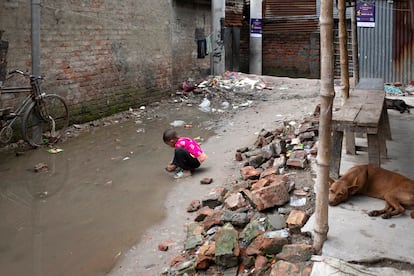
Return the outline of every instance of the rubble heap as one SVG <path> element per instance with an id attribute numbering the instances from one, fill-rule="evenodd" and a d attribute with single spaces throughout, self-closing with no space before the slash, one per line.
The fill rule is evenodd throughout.
<path id="1" fill-rule="evenodd" d="M 196 103 L 195 99 L 200 100 L 199 109 L 205 112 L 216 112 L 220 113 L 226 110 L 231 110 L 250 106 L 254 100 L 266 100 L 266 95 L 260 92 L 265 89 L 271 90 L 273 87 L 268 86 L 262 78 L 261 76 L 244 74 L 237 72 L 227 72 L 222 75 L 216 76 L 211 76 L 207 79 L 197 84 L 194 80 L 190 79 L 183 82 L 175 93 L 176 102 L 183 102 L 192 104 Z"/>
<path id="2" fill-rule="evenodd" d="M 311 235 L 300 231 L 313 211 L 314 202 L 313 181 L 307 177 L 307 185 L 300 187 L 295 183 L 296 170 L 310 170 L 311 162 L 316 153 L 318 130 L 318 107 L 313 114 L 298 122 L 284 122 L 273 131 L 261 130 L 253 146 L 237 149 L 234 158 L 241 163 L 240 178 L 220 187 L 214 189 L 201 200 L 193 200 L 187 208 L 187 212 L 195 212 L 194 221 L 187 226 L 187 234 L 182 254 L 171 261 L 171 266 L 161 274 L 164 275 L 310 275 L 312 266 L 311 257 L 314 253 Z M 158 248 L 166 248 L 162 244 Z"/>

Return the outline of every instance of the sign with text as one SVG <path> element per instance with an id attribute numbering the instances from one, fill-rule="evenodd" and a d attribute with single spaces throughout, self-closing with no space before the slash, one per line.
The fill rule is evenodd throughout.
<path id="1" fill-rule="evenodd" d="M 375 27 L 375 2 L 369 2 L 359 1 L 358 0 L 356 9 L 357 25 L 359 27 Z"/>
<path id="2" fill-rule="evenodd" d="M 251 19 L 250 30 L 250 36 L 253 37 L 262 37 L 262 19 L 260 18 L 253 18 Z"/>

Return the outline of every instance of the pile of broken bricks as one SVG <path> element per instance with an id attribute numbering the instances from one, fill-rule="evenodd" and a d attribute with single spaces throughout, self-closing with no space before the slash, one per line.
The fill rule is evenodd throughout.
<path id="1" fill-rule="evenodd" d="M 311 161 L 316 154 L 319 114 L 315 113 L 298 122 L 284 122 L 273 131 L 261 130 L 253 147 L 238 149 L 235 155 L 236 160 L 241 162 L 240 178 L 222 186 L 214 189 L 201 200 L 193 200 L 187 208 L 187 212 L 195 212 L 194 222 L 187 225 L 187 234 L 182 254 L 171 261 L 170 267 L 165 269 L 160 275 L 310 275 L 312 268 L 311 258 L 314 253 L 310 234 L 300 231 L 313 211 L 312 201 L 314 197 L 313 180 L 309 179 L 309 185 L 299 188 L 295 187 L 295 170 L 309 170 Z M 306 206 L 297 203 L 301 199 L 308 199 Z M 167 246 L 160 244 L 159 250 L 168 250 Z"/>

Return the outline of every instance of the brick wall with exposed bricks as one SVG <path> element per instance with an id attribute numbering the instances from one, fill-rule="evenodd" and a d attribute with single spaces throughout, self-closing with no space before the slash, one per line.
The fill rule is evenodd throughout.
<path id="1" fill-rule="evenodd" d="M 172 4 L 168 1 L 145 0 L 141 1 L 127 0 L 123 1 L 109 0 L 84 1 L 82 0 L 72 1 L 41 0 L 41 45 L 41 74 L 46 77 L 42 87 L 48 92 L 56 93 L 65 97 L 70 107 L 72 123 L 79 123 L 152 102 L 171 93 L 181 81 L 190 77 L 198 78 L 201 71 L 209 69 L 208 59 L 197 59 L 196 30 L 202 28 L 207 34 L 210 29 L 211 10 L 209 6 L 192 4 Z M 7 70 L 18 69 L 31 71 L 31 30 L 30 1 L 0 1 L 0 30 L 4 32 L 1 40 L 8 41 Z M 21 85 L 21 80 L 14 78 L 5 82 L 9 85 Z M 196 12 L 187 12 L 191 8 Z"/>
<path id="2" fill-rule="evenodd" d="M 280 33 L 267 33 L 263 35 L 263 70 L 263 74 L 267 75 L 282 76 L 296 77 L 315 78 L 319 78 L 320 74 L 319 40 L 319 33 L 295 32 L 284 32 Z"/>

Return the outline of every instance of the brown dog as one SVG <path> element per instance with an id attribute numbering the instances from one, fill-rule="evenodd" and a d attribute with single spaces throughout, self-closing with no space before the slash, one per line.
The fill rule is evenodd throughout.
<path id="1" fill-rule="evenodd" d="M 369 216 L 378 216 L 382 214 L 382 218 L 386 219 L 404 212 L 406 208 L 411 210 L 411 217 L 414 218 L 414 181 L 397 173 L 369 164 L 367 165 L 362 165 L 351 167 L 342 177 L 330 184 L 329 195 L 329 204 L 333 206 L 348 200 L 350 195 L 360 194 L 385 200 L 386 204 L 385 208 L 381 210 L 373 210 L 368 213 Z"/>

